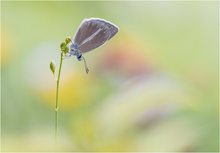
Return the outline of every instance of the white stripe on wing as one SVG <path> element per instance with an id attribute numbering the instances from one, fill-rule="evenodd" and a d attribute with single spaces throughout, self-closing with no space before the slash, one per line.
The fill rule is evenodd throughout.
<path id="1" fill-rule="evenodd" d="M 78 47 L 82 46 L 82 45 L 91 40 L 103 29 L 99 28 L 97 31 L 83 41 Z"/>

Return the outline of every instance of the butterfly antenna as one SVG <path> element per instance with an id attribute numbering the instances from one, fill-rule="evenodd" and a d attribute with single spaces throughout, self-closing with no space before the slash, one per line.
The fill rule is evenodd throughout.
<path id="1" fill-rule="evenodd" d="M 89 71 L 89 70 L 87 66 L 85 58 L 82 56 L 82 60 L 83 59 L 86 72 L 87 74 Z"/>

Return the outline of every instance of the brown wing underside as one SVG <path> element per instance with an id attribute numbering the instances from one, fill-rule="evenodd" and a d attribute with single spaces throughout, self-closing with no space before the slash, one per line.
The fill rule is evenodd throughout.
<path id="1" fill-rule="evenodd" d="M 79 50 L 83 53 L 90 51 L 102 45 L 108 40 L 112 38 L 118 31 L 118 28 L 114 25 L 109 22 L 106 21 L 101 19 L 89 19 L 82 21 L 82 22 L 75 36 L 74 41 L 77 45 Z"/>

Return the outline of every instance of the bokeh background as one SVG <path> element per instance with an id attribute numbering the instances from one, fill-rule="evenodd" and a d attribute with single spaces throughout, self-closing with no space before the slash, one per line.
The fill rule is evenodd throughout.
<path id="1" fill-rule="evenodd" d="M 218 2 L 167 2 L 147 2 L 89 2 L 83 1 L 77 2 L 1 2 L 1 139 L 2 151 L 150 151 L 207 151 L 218 151 L 219 138 L 218 71 Z M 90 17 L 98 17 L 111 21 L 120 27 L 120 31 L 113 39 L 103 46 L 85 55 L 90 71 L 89 75 L 85 73 L 83 63 L 77 61 L 74 57 L 64 60 L 61 77 L 60 96 L 59 130 L 58 143 L 54 145 L 54 115 L 55 93 L 55 82 L 49 67 L 50 60 L 54 60 L 57 68 L 59 63 L 59 44 L 68 36 L 73 36 L 82 19 Z"/>

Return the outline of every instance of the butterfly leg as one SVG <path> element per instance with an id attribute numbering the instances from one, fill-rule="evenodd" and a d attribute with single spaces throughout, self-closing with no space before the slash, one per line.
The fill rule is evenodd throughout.
<path id="1" fill-rule="evenodd" d="M 81 57 L 81 58 L 84 62 L 84 64 L 86 72 L 87 74 L 89 71 L 89 70 L 87 66 L 85 58 L 82 56 Z"/>

